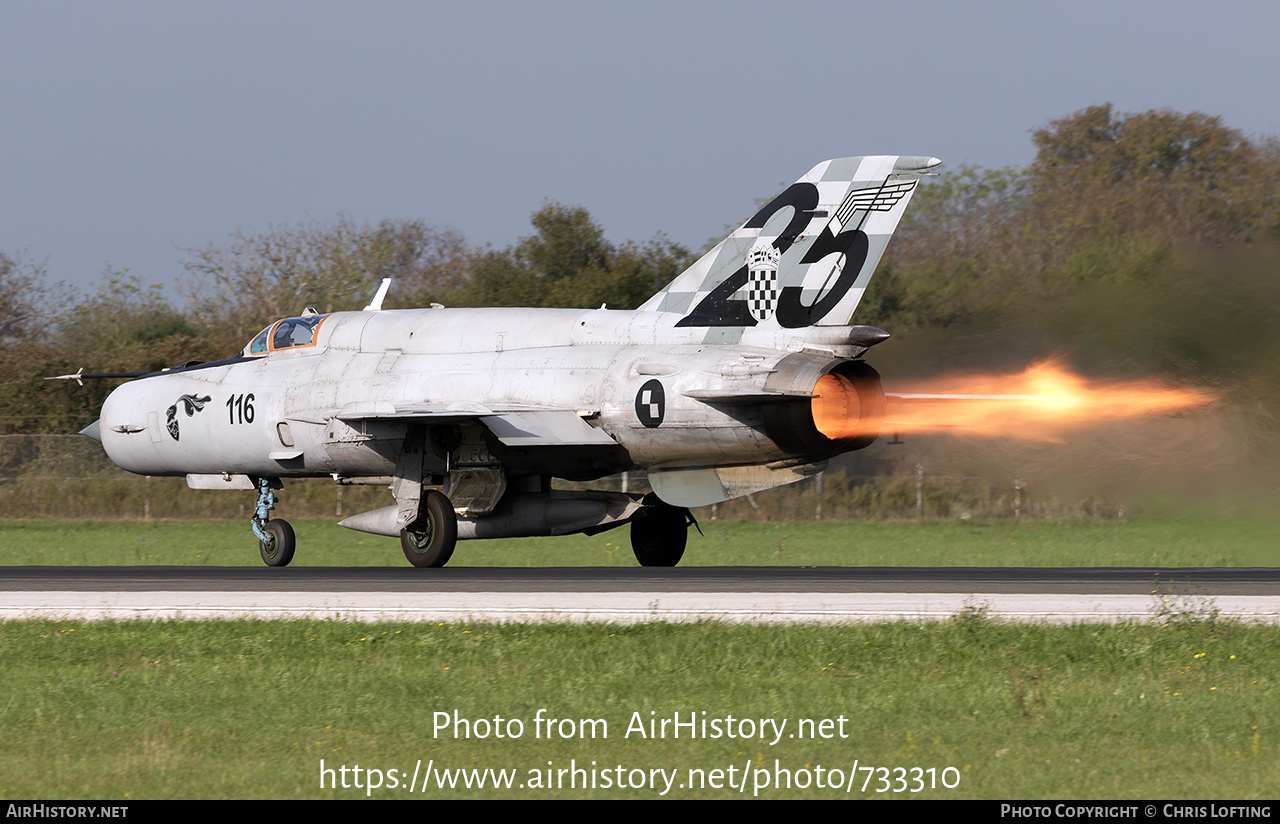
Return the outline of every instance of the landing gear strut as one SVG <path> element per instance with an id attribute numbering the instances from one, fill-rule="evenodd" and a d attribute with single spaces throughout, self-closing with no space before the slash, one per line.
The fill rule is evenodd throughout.
<path id="1" fill-rule="evenodd" d="M 428 490 L 423 493 L 418 519 L 401 531 L 401 544 L 406 557 L 413 566 L 421 568 L 443 567 L 452 556 L 457 540 L 457 518 L 449 498 L 437 490 Z"/>
<path id="2" fill-rule="evenodd" d="M 259 478 L 259 494 L 254 515 L 251 521 L 252 530 L 259 540 L 260 555 L 265 564 L 276 567 L 287 566 L 293 558 L 296 546 L 296 537 L 290 524 L 282 519 L 266 520 L 270 512 L 275 508 L 278 498 L 271 489 L 271 479 Z"/>
<path id="3" fill-rule="evenodd" d="M 689 509 L 664 503 L 651 493 L 645 497 L 643 515 L 631 523 L 631 541 L 634 554 L 641 565 L 648 567 L 673 567 L 681 560 L 686 547 L 688 526 L 697 524 Z"/>

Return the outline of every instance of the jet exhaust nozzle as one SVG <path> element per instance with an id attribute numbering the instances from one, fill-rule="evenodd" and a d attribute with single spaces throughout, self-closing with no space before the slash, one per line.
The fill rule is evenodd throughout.
<path id="1" fill-rule="evenodd" d="M 827 456 L 868 447 L 878 437 L 885 406 L 885 397 L 879 374 L 864 361 L 813 357 L 805 354 L 797 354 L 781 360 L 764 388 L 791 394 L 803 394 L 805 401 L 770 405 L 764 408 L 765 432 L 781 447 L 797 455 L 808 456 Z"/>

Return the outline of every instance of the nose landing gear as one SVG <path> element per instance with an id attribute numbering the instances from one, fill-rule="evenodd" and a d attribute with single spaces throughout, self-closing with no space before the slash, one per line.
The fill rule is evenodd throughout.
<path id="1" fill-rule="evenodd" d="M 279 499 L 271 489 L 280 487 L 280 481 L 261 477 L 258 482 L 259 494 L 251 524 L 252 530 L 259 540 L 260 556 L 266 565 L 276 567 L 287 566 L 293 558 L 296 546 L 296 538 L 292 526 L 283 519 L 266 520 Z"/>

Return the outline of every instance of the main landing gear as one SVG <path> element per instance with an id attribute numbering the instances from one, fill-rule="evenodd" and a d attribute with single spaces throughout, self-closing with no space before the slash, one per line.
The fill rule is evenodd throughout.
<path id="1" fill-rule="evenodd" d="M 401 531 L 400 536 L 403 552 L 412 565 L 420 568 L 443 567 L 452 556 L 457 542 L 457 518 L 449 498 L 437 490 L 427 490 L 423 492 L 417 520 Z"/>
<path id="2" fill-rule="evenodd" d="M 631 541 L 634 554 L 641 565 L 648 567 L 675 567 L 682 557 L 687 543 L 687 528 L 691 525 L 696 527 L 697 523 L 689 509 L 666 504 L 651 493 L 645 496 L 643 514 L 631 523 Z"/>
<path id="3" fill-rule="evenodd" d="M 287 566 L 293 558 L 296 546 L 296 538 L 292 527 L 287 521 L 280 519 L 267 520 L 270 512 L 279 500 L 272 490 L 271 479 L 261 478 L 259 482 L 259 493 L 254 515 L 251 524 L 254 534 L 258 537 L 261 558 L 267 566 L 280 567 Z"/>

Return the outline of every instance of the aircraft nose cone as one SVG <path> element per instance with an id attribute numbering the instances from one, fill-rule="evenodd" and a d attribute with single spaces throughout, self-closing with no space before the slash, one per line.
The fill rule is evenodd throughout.
<path id="1" fill-rule="evenodd" d="M 80 431 L 79 434 L 83 435 L 101 443 L 100 428 L 100 420 L 95 420 L 94 422 Z"/>

